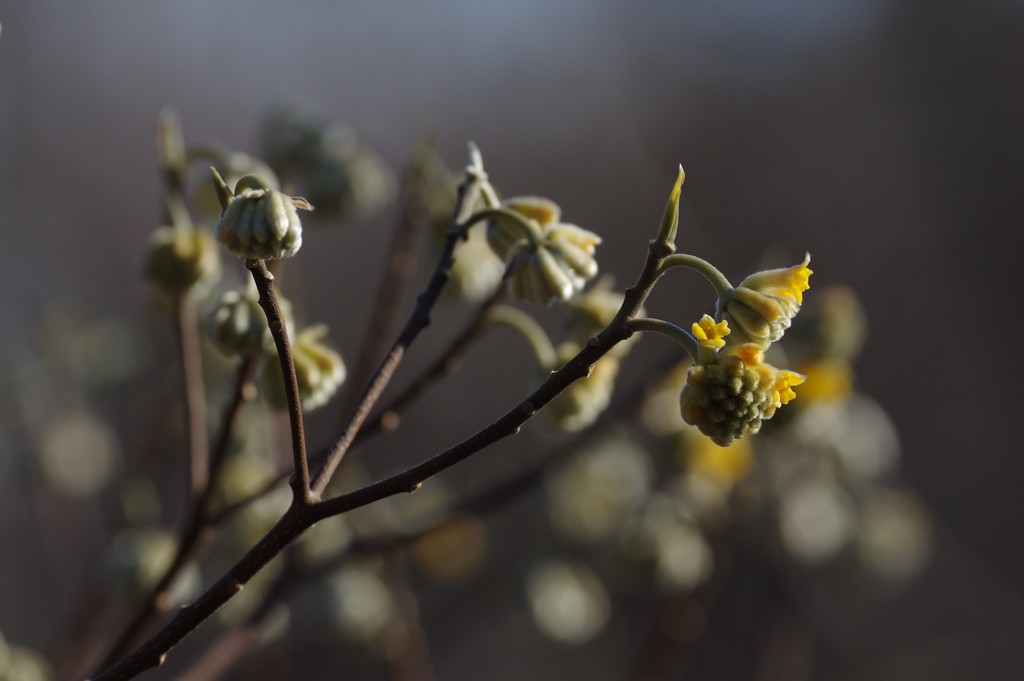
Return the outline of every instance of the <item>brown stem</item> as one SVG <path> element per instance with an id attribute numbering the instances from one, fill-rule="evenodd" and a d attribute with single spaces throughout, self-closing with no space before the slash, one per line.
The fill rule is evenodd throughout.
<path id="1" fill-rule="evenodd" d="M 217 435 L 214 441 L 213 454 L 206 477 L 208 483 L 193 500 L 179 534 L 177 549 L 174 558 L 140 604 L 135 614 L 122 631 L 104 657 L 100 669 L 105 668 L 122 656 L 128 648 L 142 634 L 155 614 L 166 611 L 169 604 L 167 598 L 169 588 L 181 570 L 189 561 L 196 551 L 206 525 L 204 520 L 228 452 L 232 434 L 243 404 L 252 394 L 247 387 L 251 384 L 258 361 L 256 357 L 246 357 L 239 365 L 231 399 L 225 407 Z"/>
<path id="2" fill-rule="evenodd" d="M 394 399 L 367 419 L 354 440 L 353 445 L 357 444 L 381 431 L 391 427 L 390 422 L 438 381 L 454 372 L 466 350 L 479 338 L 481 333 L 487 326 L 487 312 L 502 299 L 503 290 L 499 290 L 492 298 L 482 304 L 464 329 L 449 345 L 430 366 L 401 391 Z M 210 518 L 210 525 L 218 525 L 251 503 L 267 495 L 288 477 L 290 473 L 284 473 L 269 480 L 253 493 L 226 506 Z M 323 450 L 309 457 L 310 463 L 315 465 L 325 459 L 330 450 Z"/>
<path id="3" fill-rule="evenodd" d="M 95 677 L 94 681 L 109 681 L 129 679 L 147 669 L 162 663 L 171 649 L 243 588 L 245 584 L 284 548 L 316 522 L 397 494 L 415 491 L 427 479 L 451 467 L 496 442 L 515 433 L 543 407 L 573 382 L 588 375 L 594 364 L 618 343 L 630 336 L 626 323 L 637 315 L 657 280 L 659 268 L 664 259 L 674 251 L 673 245 L 652 240 L 644 267 L 635 285 L 626 290 L 623 303 L 612 322 L 563 367 L 555 372 L 530 395 L 494 422 L 458 444 L 404 471 L 349 493 L 309 505 L 295 504 L 256 546 L 194 603 L 184 608 L 160 631 L 122 661 Z M 450 263 L 459 234 L 453 229 L 454 240 L 451 236 L 437 270 L 399 341 L 403 339 L 410 328 L 416 329 L 412 336 L 429 320 L 429 311 L 448 276 L 442 273 Z M 320 472 L 325 481 L 340 461 L 337 447 Z M 380 392 L 370 397 L 378 384 L 376 378 L 364 394 L 371 405 Z M 405 346 L 396 341 L 397 356 L 399 360 Z M 387 359 L 378 374 L 389 364 Z"/>
<path id="4" fill-rule="evenodd" d="M 620 398 L 594 423 L 512 475 L 496 481 L 456 502 L 441 516 L 409 530 L 359 538 L 340 553 L 314 565 L 297 565 L 281 574 L 265 595 L 260 605 L 244 623 L 224 633 L 181 677 L 181 681 L 214 681 L 257 642 L 256 632 L 276 604 L 295 589 L 320 579 L 352 561 L 370 555 L 387 554 L 403 548 L 464 514 L 485 515 L 499 511 L 535 488 L 546 470 L 586 443 L 617 425 L 634 417 L 642 405 L 649 386 L 643 381 Z M 660 376 L 680 359 L 673 355 L 655 369 L 654 374 Z"/>
<path id="5" fill-rule="evenodd" d="M 294 362 L 288 336 L 287 329 L 273 285 L 274 277 L 263 259 L 246 259 L 246 266 L 251 273 L 259 294 L 259 303 L 266 315 L 269 328 L 274 339 L 283 375 L 291 433 L 294 470 L 290 482 L 293 492 L 293 499 L 296 504 L 307 506 L 319 498 L 319 492 L 313 495 L 310 490 L 310 479 L 305 440 L 301 402 Z"/>
<path id="6" fill-rule="evenodd" d="M 363 423 L 389 383 L 408 348 L 423 329 L 430 324 L 431 312 L 451 274 L 451 269 L 458 245 L 465 237 L 478 193 L 483 182 L 483 170 L 477 165 L 471 165 L 459 186 L 453 216 L 453 223 L 430 281 L 418 298 L 415 309 L 362 393 L 358 404 L 344 429 L 319 470 L 313 482 L 313 494 L 318 498 L 322 496 L 335 471 L 354 441 Z"/>
<path id="7" fill-rule="evenodd" d="M 422 221 L 421 216 L 424 210 L 421 197 L 425 178 L 422 159 L 416 158 L 409 167 L 405 178 L 401 213 L 392 233 L 385 270 L 380 283 L 372 309 L 373 313 L 362 344 L 354 375 L 350 378 L 350 386 L 357 388 L 366 384 L 371 377 L 371 369 L 377 365 L 397 322 L 397 316 L 401 310 L 401 302 L 407 285 L 416 271 L 417 233 Z M 351 391 L 346 397 L 345 414 L 354 408 L 359 397 L 358 393 Z"/>
<path id="8" fill-rule="evenodd" d="M 189 497 L 195 499 L 206 489 L 208 481 L 209 457 L 205 395 L 199 336 L 198 322 L 194 301 L 189 294 L 177 296 L 175 323 L 182 372 L 189 458 Z"/>

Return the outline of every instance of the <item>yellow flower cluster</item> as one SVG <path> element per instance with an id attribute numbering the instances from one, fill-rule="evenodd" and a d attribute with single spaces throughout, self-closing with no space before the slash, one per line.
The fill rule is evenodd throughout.
<path id="1" fill-rule="evenodd" d="M 803 292 L 809 288 L 809 254 L 802 263 L 792 267 L 763 271 L 749 276 L 722 298 L 718 323 L 707 314 L 692 326 L 693 335 L 701 347 L 701 355 L 688 372 L 686 384 L 680 396 L 681 413 L 686 422 L 697 427 L 718 445 L 727 446 L 737 437 L 758 432 L 763 421 L 772 417 L 777 409 L 796 397 L 793 387 L 805 382 L 805 375 L 779 369 L 764 361 L 764 352 L 771 343 L 780 339 L 803 303 Z"/>
<path id="2" fill-rule="evenodd" d="M 805 381 L 803 376 L 794 372 L 779 369 L 764 362 L 764 351 L 755 342 L 727 347 L 717 354 L 714 362 L 694 364 L 690 369 L 680 399 L 682 416 L 686 422 L 697 427 L 717 444 L 727 447 L 736 437 L 759 432 L 763 420 L 771 418 L 779 407 L 786 404 L 796 396 L 793 387 Z"/>

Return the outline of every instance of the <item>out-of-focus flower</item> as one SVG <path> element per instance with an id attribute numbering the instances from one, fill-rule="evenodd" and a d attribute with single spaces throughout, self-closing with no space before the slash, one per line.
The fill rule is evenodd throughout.
<path id="1" fill-rule="evenodd" d="M 560 210 L 554 202 L 537 197 L 518 197 L 504 201 L 501 207 L 522 215 L 521 221 L 503 214 L 492 218 L 487 225 L 488 240 L 495 253 L 506 262 L 513 271 L 510 280 L 511 293 L 516 297 L 546 305 L 553 300 L 567 300 L 597 274 L 598 266 L 593 256 L 597 245 L 602 241 L 598 235 L 574 225 L 559 222 Z"/>
<path id="2" fill-rule="evenodd" d="M 302 245 L 302 227 L 296 209 L 312 210 L 312 206 L 304 199 L 288 196 L 271 188 L 269 184 L 255 176 L 246 176 L 239 181 L 217 227 L 217 238 L 235 255 L 246 258 L 276 259 L 293 256 Z"/>
<path id="3" fill-rule="evenodd" d="M 854 359 L 862 348 L 866 333 L 866 315 L 855 293 L 849 287 L 834 285 L 817 292 L 813 301 L 808 303 L 794 323 L 787 336 L 787 345 L 791 339 L 798 350 L 798 355 L 811 361 L 819 359 L 837 361 Z"/>
<path id="4" fill-rule="evenodd" d="M 698 586 L 712 573 L 714 559 L 712 552 L 682 499 L 663 493 L 657 493 L 650 498 L 640 512 L 634 515 L 621 535 L 621 542 L 627 558 L 653 571 L 653 576 L 663 588 L 672 591 L 686 591 Z"/>
<path id="5" fill-rule="evenodd" d="M 555 470 L 544 479 L 552 522 L 559 532 L 573 540 L 590 543 L 600 542 L 611 538 L 641 505 L 650 491 L 652 474 L 651 465 L 646 452 L 631 440 L 615 436 L 589 447 Z"/>
<path id="6" fill-rule="evenodd" d="M 607 355 L 595 363 L 590 375 L 576 381 L 554 398 L 543 411 L 556 426 L 567 431 L 578 431 L 593 423 L 604 410 L 609 406 L 614 389 L 614 384 L 619 368 L 619 359 Z M 579 352 L 580 347 L 570 343 L 566 343 L 558 348 L 558 366 L 563 365 Z"/>
<path id="7" fill-rule="evenodd" d="M 160 227 L 152 233 L 147 243 L 144 264 L 144 272 L 147 279 L 169 293 L 181 294 L 194 288 L 203 289 L 219 276 L 220 264 L 215 241 L 212 234 L 207 230 L 199 228 L 171 227 Z"/>
<path id="8" fill-rule="evenodd" d="M 395 604 L 390 590 L 377 573 L 368 567 L 345 567 L 328 580 L 328 604 L 334 624 L 340 634 L 346 638 L 366 644 L 376 643 L 385 630 L 394 615 Z"/>
<path id="9" fill-rule="evenodd" d="M 265 352 L 272 352 L 274 348 L 274 340 L 268 326 L 265 314 L 259 303 L 258 293 L 250 281 L 250 285 L 243 288 L 226 291 L 221 297 L 211 316 L 210 334 L 215 346 L 228 356 L 250 356 Z M 290 338 L 294 333 L 290 302 L 279 296 L 279 306 Z"/>
<path id="10" fill-rule="evenodd" d="M 713 361 L 695 363 L 688 371 L 686 385 L 683 389 L 680 398 L 682 416 L 686 422 L 697 427 L 717 444 L 725 446 L 744 434 L 754 434 L 759 431 L 763 420 L 770 419 L 779 407 L 786 404 L 796 396 L 791 388 L 803 382 L 804 377 L 794 372 L 779 369 L 764 362 L 764 351 L 757 343 L 748 343 L 740 345 L 728 346 L 714 356 Z"/>
<path id="11" fill-rule="evenodd" d="M 686 444 L 684 449 L 688 473 L 707 478 L 725 490 L 729 490 L 747 476 L 753 465 L 753 448 L 748 440 L 738 438 L 725 447 L 716 444 L 706 436 L 688 427 L 684 436 Z"/>
<path id="12" fill-rule="evenodd" d="M 96 494 L 108 483 L 116 468 L 120 457 L 120 450 L 117 435 L 108 424 L 89 411 L 79 410 L 62 414 L 52 419 L 44 432 L 40 446 L 40 464 L 46 480 L 62 493 L 72 496 L 86 497 Z"/>
<path id="13" fill-rule="evenodd" d="M 486 534 L 483 523 L 478 519 L 469 515 L 456 515 L 437 527 L 430 530 L 416 540 L 412 548 L 412 555 L 418 566 L 430 577 L 440 582 L 457 582 L 466 580 L 477 574 L 482 566 L 486 555 Z"/>
<path id="14" fill-rule="evenodd" d="M 794 558 L 811 565 L 821 564 L 835 556 L 850 540 L 856 527 L 856 518 L 852 500 L 836 482 L 817 475 L 807 475 L 782 490 L 778 512 L 779 531 L 783 545 Z"/>
<path id="15" fill-rule="evenodd" d="M 610 598 L 600 578 L 584 563 L 573 563 L 552 560 L 535 566 L 530 572 L 527 582 L 527 593 L 532 612 L 537 625 L 545 634 L 558 641 L 575 644 L 586 642 L 598 634 L 607 623 L 611 610 Z"/>
<path id="16" fill-rule="evenodd" d="M 876 493 L 867 499 L 862 509 L 855 544 L 858 556 L 863 565 L 880 578 L 890 580 L 901 580 L 909 578 L 918 573 L 929 557 L 931 540 L 931 528 L 927 513 L 919 499 L 909 493 L 895 490 L 887 490 Z"/>
<path id="17" fill-rule="evenodd" d="M 845 399 L 851 394 L 853 387 L 853 370 L 848 361 L 836 359 L 814 361 L 800 365 L 800 372 L 807 378 L 801 389 L 801 402 L 807 404 L 819 401 L 837 401 Z"/>
<path id="18" fill-rule="evenodd" d="M 321 342 L 327 334 L 327 328 L 323 324 L 306 328 L 296 336 L 291 347 L 303 409 L 311 410 L 323 405 L 332 397 L 343 383 L 347 375 L 345 364 L 339 354 Z M 269 404 L 277 408 L 284 408 L 287 404 L 283 379 L 279 362 L 269 361 L 264 366 L 264 381 L 265 395 Z"/>
<path id="19" fill-rule="evenodd" d="M 736 334 L 734 342 L 753 342 L 763 346 L 778 341 L 789 327 L 793 318 L 798 312 L 803 301 L 803 292 L 809 288 L 809 277 L 813 272 L 808 268 L 810 257 L 807 253 L 803 262 L 791 267 L 762 271 L 749 276 L 719 302 L 721 318 L 729 323 L 729 328 Z"/>
<path id="20" fill-rule="evenodd" d="M 284 105 L 268 116 L 264 129 L 264 139 L 270 161 L 295 178 L 300 189 L 325 215 L 336 215 L 344 219 L 357 219 L 375 215 L 394 198 L 397 183 L 391 170 L 379 155 L 360 142 L 354 130 L 344 123 L 326 123 L 298 107 Z"/>
<path id="21" fill-rule="evenodd" d="M 16 645 L 8 645 L 0 634 L 0 681 L 50 681 L 54 676 L 53 669 L 44 657 L 35 651 L 25 647 Z"/>
<path id="22" fill-rule="evenodd" d="M 101 562 L 101 574 L 109 586 L 129 595 L 138 596 L 153 586 L 173 560 L 177 541 L 171 533 L 161 529 L 127 529 L 118 533 L 114 538 Z M 179 602 L 198 586 L 198 573 L 194 568 L 182 574 L 173 585 L 171 597 L 174 602 Z"/>

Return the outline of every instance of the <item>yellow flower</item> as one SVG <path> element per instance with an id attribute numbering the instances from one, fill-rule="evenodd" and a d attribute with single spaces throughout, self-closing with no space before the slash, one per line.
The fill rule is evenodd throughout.
<path id="1" fill-rule="evenodd" d="M 837 401 L 842 400 L 849 396 L 852 391 L 853 377 L 852 367 L 848 361 L 823 359 L 811 362 L 800 367 L 802 372 L 806 375 L 806 383 L 801 390 L 802 399 L 810 401 Z"/>
<path id="2" fill-rule="evenodd" d="M 765 346 L 780 339 L 799 310 L 802 303 L 803 294 L 809 287 L 809 276 L 813 273 L 808 266 L 811 257 L 807 254 L 803 262 L 791 267 L 762 271 L 749 276 L 724 299 L 720 302 L 722 318 L 730 323 L 730 327 L 737 332 L 739 339 Z"/>
<path id="3" fill-rule="evenodd" d="M 763 421 L 772 417 L 777 409 L 796 397 L 792 387 L 804 382 L 802 374 L 779 369 L 764 362 L 764 349 L 756 343 L 745 343 L 737 346 L 730 346 L 719 352 L 709 361 L 697 363 L 689 369 L 686 383 L 680 396 L 681 413 L 686 422 L 697 427 L 720 446 L 728 446 L 735 438 L 758 432 Z"/>
<path id="4" fill-rule="evenodd" d="M 705 314 L 699 321 L 692 324 L 692 328 L 693 334 L 701 346 L 714 349 L 719 348 L 725 345 L 724 337 L 730 334 L 730 330 L 726 320 L 716 323 L 710 315 Z"/>
<path id="5" fill-rule="evenodd" d="M 688 470 L 712 481 L 722 488 L 728 490 L 747 476 L 753 464 L 753 449 L 748 440 L 735 440 L 727 446 L 723 447 L 717 445 L 707 437 L 689 428 L 686 431 L 686 455 Z"/>

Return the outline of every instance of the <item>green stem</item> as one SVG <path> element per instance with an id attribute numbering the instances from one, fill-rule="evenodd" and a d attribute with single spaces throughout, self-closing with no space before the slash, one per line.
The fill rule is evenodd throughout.
<path id="1" fill-rule="evenodd" d="M 682 328 L 670 322 L 653 318 L 634 318 L 626 322 L 626 326 L 630 331 L 639 332 L 653 332 L 669 337 L 685 349 L 696 362 L 700 354 L 700 346 L 695 337 Z"/>
<path id="2" fill-rule="evenodd" d="M 486 208 L 476 212 L 470 218 L 468 224 L 469 226 L 481 221 L 497 217 L 502 217 L 511 220 L 520 230 L 529 243 L 534 246 L 538 244 L 541 238 L 541 234 L 536 223 L 520 213 L 511 209 L 496 207 L 498 208 Z"/>
<path id="3" fill-rule="evenodd" d="M 504 305 L 498 305 L 491 309 L 487 315 L 488 322 L 495 324 L 503 324 L 519 332 L 528 343 L 540 365 L 546 370 L 551 370 L 558 367 L 557 353 L 545 330 L 530 316 L 519 309 Z"/>
<path id="4" fill-rule="evenodd" d="M 715 289 L 720 299 L 726 299 L 732 292 L 734 288 L 724 274 L 710 263 L 703 259 L 693 255 L 685 254 L 674 254 L 665 258 L 660 267 L 658 273 L 659 277 L 672 268 L 681 266 L 697 271 L 709 281 Z"/>

